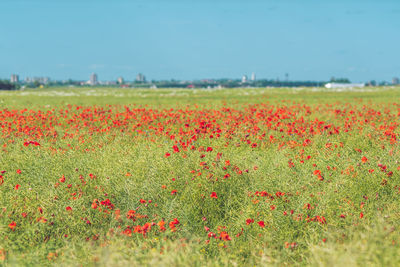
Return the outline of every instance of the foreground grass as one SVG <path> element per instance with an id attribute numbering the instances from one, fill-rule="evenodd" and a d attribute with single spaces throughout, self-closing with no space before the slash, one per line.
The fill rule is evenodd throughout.
<path id="1" fill-rule="evenodd" d="M 0 112 L 1 138 L 0 171 L 3 171 L 0 188 L 0 265 L 86 265 L 90 266 L 157 265 L 221 266 L 228 265 L 311 265 L 334 266 L 342 264 L 350 265 L 396 266 L 400 259 L 400 206 L 399 149 L 398 142 L 399 90 L 394 88 L 379 88 L 364 92 L 328 92 L 258 89 L 219 90 L 215 91 L 144 90 L 140 91 L 94 89 L 85 91 L 57 89 L 0 93 L 0 99 L 5 108 Z M 137 224 L 144 227 L 147 222 L 151 229 L 134 231 Z M 159 225 L 161 221 L 165 222 L 165 230 Z M 169 225 L 176 218 L 180 223 Z"/>

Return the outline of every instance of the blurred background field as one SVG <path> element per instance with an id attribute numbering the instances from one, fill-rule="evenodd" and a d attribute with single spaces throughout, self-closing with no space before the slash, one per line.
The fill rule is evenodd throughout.
<path id="1" fill-rule="evenodd" d="M 384 103 L 388 101 L 397 101 L 400 96 L 400 87 L 390 86 L 385 87 L 371 87 L 348 89 L 328 89 L 320 87 L 312 88 L 262 88 L 206 89 L 135 89 L 97 88 L 76 88 L 54 87 L 39 89 L 28 89 L 16 91 L 0 91 L 0 101 L 1 107 L 8 108 L 21 108 L 34 107 L 47 108 L 50 106 L 66 105 L 70 104 L 79 105 L 131 104 L 150 105 L 169 105 L 198 104 L 217 105 L 225 103 L 230 105 L 239 104 L 252 104 L 265 102 L 294 101 L 297 103 L 303 102 L 308 104 L 319 103 L 345 102 Z"/>

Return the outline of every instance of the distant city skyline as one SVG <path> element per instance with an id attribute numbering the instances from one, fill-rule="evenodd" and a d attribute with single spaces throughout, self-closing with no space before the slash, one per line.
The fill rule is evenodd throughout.
<path id="1" fill-rule="evenodd" d="M 145 73 L 147 80 L 160 80 L 179 79 L 184 80 L 229 78 L 239 79 L 254 72 L 258 79 L 286 79 L 286 73 L 290 74 L 290 80 L 328 80 L 332 77 L 344 77 L 356 82 L 372 80 L 389 81 L 400 75 L 400 63 L 399 56 L 400 0 L 340 0 L 332 1 L 310 0 L 306 1 L 280 0 L 263 1 L 259 0 L 240 1 L 236 0 L 207 0 L 199 2 L 180 0 L 165 1 L 157 0 L 140 0 L 132 1 L 122 0 L 108 1 L 76 0 L 64 1 L 38 0 L 34 1 L 20 0 L 2 0 L 0 6 L 0 79 L 10 79 L 12 74 L 18 74 L 20 81 L 26 77 L 49 77 L 55 80 L 88 80 L 90 73 L 97 73 L 99 80 L 116 80 L 121 76 L 128 80 L 135 80 L 138 73 Z"/>

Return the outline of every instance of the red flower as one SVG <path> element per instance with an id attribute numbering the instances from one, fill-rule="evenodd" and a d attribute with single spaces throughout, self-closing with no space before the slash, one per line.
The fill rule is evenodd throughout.
<path id="1" fill-rule="evenodd" d="M 165 155 L 165 158 L 168 158 L 171 154 L 167 152 Z"/>
<path id="2" fill-rule="evenodd" d="M 176 230 L 176 225 L 178 225 L 180 223 L 178 219 L 176 218 L 174 218 L 173 221 L 172 220 L 169 224 L 169 226 L 172 232 L 175 232 Z"/>
<path id="3" fill-rule="evenodd" d="M 19 169 L 17 169 L 16 172 L 17 174 L 21 174 L 22 171 Z"/>
<path id="4" fill-rule="evenodd" d="M 12 230 L 14 230 L 14 229 L 16 226 L 16 222 L 14 221 L 12 222 L 7 226 Z"/>
<path id="5" fill-rule="evenodd" d="M 129 219 L 131 219 L 135 221 L 136 219 L 135 220 L 136 212 L 135 210 L 130 210 L 127 212 L 127 216 L 125 216 Z"/>
<path id="6" fill-rule="evenodd" d="M 165 231 L 166 229 L 164 225 L 165 225 L 165 221 L 163 220 L 160 221 L 156 224 L 158 225 L 161 232 Z"/>
<path id="7" fill-rule="evenodd" d="M 17 190 L 21 187 L 20 186 L 18 183 L 17 185 L 15 185 L 14 189 Z"/>
<path id="8" fill-rule="evenodd" d="M 175 195 L 177 192 L 177 190 L 172 190 L 171 193 L 171 195 Z"/>
<path id="9" fill-rule="evenodd" d="M 212 192 L 210 196 L 212 198 L 218 199 L 216 198 L 218 198 L 216 192 Z"/>
<path id="10" fill-rule="evenodd" d="M 364 163 L 368 161 L 368 160 L 365 156 L 363 157 L 362 157 L 361 161 Z"/>
<path id="11" fill-rule="evenodd" d="M 66 209 L 68 211 L 72 211 L 72 208 L 69 206 L 67 206 Z"/>
<path id="12" fill-rule="evenodd" d="M 224 241 L 230 241 L 231 239 L 231 238 L 228 234 L 227 232 L 221 232 L 220 235 L 220 239 Z"/>
<path id="13" fill-rule="evenodd" d="M 207 147 L 207 151 L 206 149 L 207 152 L 212 152 L 213 150 L 213 148 L 211 147 Z"/>
<path id="14" fill-rule="evenodd" d="M 263 228 L 265 227 L 265 225 L 264 221 L 260 221 L 259 220 L 258 225 Z"/>
<path id="15" fill-rule="evenodd" d="M 246 225 L 249 225 L 254 222 L 254 219 L 247 219 L 246 221 Z"/>
<path id="16" fill-rule="evenodd" d="M 316 175 L 321 175 L 321 171 L 319 170 L 314 170 L 313 174 Z"/>

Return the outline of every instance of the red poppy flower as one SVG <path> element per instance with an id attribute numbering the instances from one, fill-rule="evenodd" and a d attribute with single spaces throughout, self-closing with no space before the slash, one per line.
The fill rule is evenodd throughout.
<path id="1" fill-rule="evenodd" d="M 227 232 L 221 232 L 220 235 L 220 239 L 224 241 L 230 241 L 231 239 L 231 238 Z"/>
<path id="2" fill-rule="evenodd" d="M 264 221 L 260 221 L 259 220 L 258 225 L 263 228 L 265 227 L 265 225 Z"/>
<path id="3" fill-rule="evenodd" d="M 216 198 L 218 198 L 216 192 L 212 192 L 210 196 L 212 198 L 218 199 Z"/>
<path id="4" fill-rule="evenodd" d="M 254 222 L 254 219 L 247 219 L 246 221 L 246 225 L 249 225 Z"/>
<path id="5" fill-rule="evenodd" d="M 12 230 L 14 230 L 14 229 L 16 226 L 16 222 L 14 221 L 12 222 L 7 226 Z"/>

